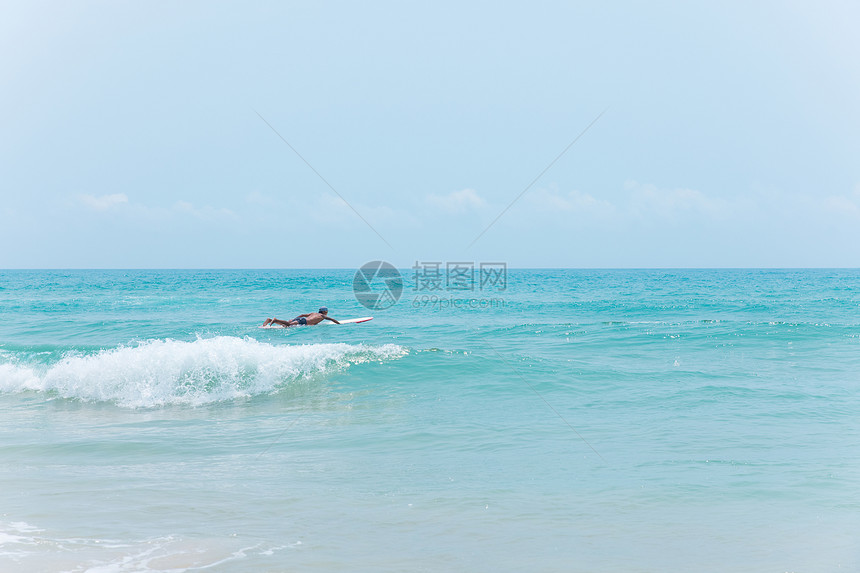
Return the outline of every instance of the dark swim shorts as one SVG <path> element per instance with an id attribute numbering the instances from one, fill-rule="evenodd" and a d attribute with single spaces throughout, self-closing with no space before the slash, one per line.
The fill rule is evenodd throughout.
<path id="1" fill-rule="evenodd" d="M 306 317 L 298 317 L 294 320 L 298 321 L 298 324 L 301 325 L 307 325 L 307 321 Z"/>

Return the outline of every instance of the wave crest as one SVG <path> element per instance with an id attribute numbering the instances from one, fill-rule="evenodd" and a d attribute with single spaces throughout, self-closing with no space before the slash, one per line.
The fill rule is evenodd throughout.
<path id="1" fill-rule="evenodd" d="M 0 391 L 7 393 L 30 391 L 51 393 L 66 398 L 97 402 L 113 402 L 120 406 L 134 408 L 170 405 L 198 405 L 275 392 L 289 382 L 312 376 L 342 369 L 356 363 L 400 358 L 407 351 L 394 343 L 380 346 L 356 345 L 340 343 L 291 346 L 269 344 L 252 339 L 224 336 L 188 342 L 172 340 L 148 340 L 133 346 L 122 346 L 87 355 L 69 353 L 56 363 L 48 365 L 19 364 L 5 359 L 0 365 Z"/>

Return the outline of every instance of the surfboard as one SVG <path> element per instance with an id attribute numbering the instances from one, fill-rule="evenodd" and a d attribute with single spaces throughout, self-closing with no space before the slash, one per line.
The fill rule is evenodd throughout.
<path id="1" fill-rule="evenodd" d="M 373 319 L 373 317 L 362 317 L 358 318 L 339 320 L 339 324 L 355 324 L 367 322 Z M 257 328 L 266 329 L 273 329 L 294 328 L 292 327 L 287 327 L 279 325 L 273 325 L 263 326 L 261 325 Z M 324 322 L 319 323 L 320 325 L 325 324 L 336 324 L 332 322 L 327 320 L 322 321 Z"/>
<path id="2" fill-rule="evenodd" d="M 358 318 L 355 318 L 342 320 L 338 320 L 340 324 L 356 324 L 365 322 L 369 321 L 373 319 L 373 317 L 362 317 Z M 323 323 L 328 324 L 334 325 L 335 323 L 328 321 L 323 321 Z"/>

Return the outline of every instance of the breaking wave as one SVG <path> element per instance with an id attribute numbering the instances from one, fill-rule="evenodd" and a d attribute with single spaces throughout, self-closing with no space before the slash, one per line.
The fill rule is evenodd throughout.
<path id="1" fill-rule="evenodd" d="M 378 346 L 345 344 L 274 345 L 247 338 L 222 336 L 194 341 L 148 340 L 133 346 L 121 346 L 88 354 L 70 352 L 54 363 L 42 364 L 18 360 L 10 353 L 0 354 L 0 393 L 16 393 L 30 391 L 42 392 L 64 398 L 95 402 L 112 402 L 122 407 L 141 408 L 169 405 L 199 405 L 276 392 L 290 383 L 302 379 L 341 370 L 357 363 L 395 359 L 407 354 L 405 348 L 392 344 Z"/>

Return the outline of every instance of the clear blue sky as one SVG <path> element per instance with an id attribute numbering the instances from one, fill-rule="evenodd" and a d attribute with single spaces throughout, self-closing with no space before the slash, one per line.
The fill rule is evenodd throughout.
<path id="1" fill-rule="evenodd" d="M 0 268 L 253 267 L 353 267 L 380 258 L 408 268 L 416 261 L 503 261 L 514 267 L 719 267 L 860 266 L 860 11 L 852 2 L 661 3 L 335 2 L 36 2 L 0 5 Z M 529 184 L 605 109 L 605 114 L 512 205 Z M 260 119 L 258 112 L 328 181 L 329 186 Z M 473 246 L 468 245 L 510 206 Z"/>

